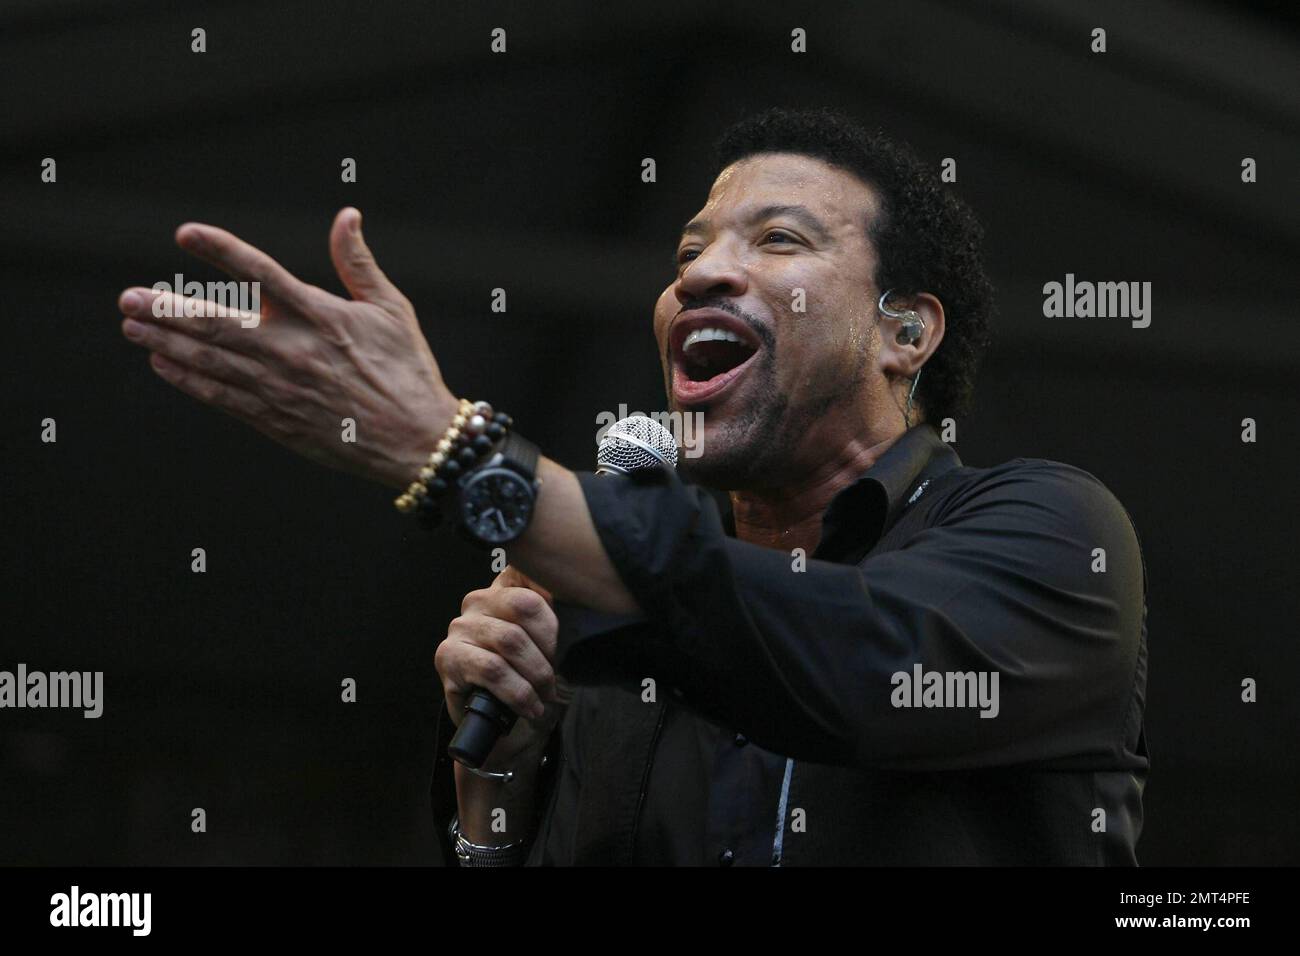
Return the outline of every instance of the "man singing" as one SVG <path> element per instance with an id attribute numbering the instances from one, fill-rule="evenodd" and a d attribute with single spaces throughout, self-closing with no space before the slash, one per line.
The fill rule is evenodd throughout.
<path id="1" fill-rule="evenodd" d="M 218 228 L 190 223 L 177 230 L 179 245 L 262 290 L 260 316 L 138 288 L 123 292 L 124 335 L 151 351 L 154 370 L 182 391 L 230 412 L 304 455 L 396 488 L 398 508 L 508 551 L 511 566 L 486 589 L 469 593 L 434 658 L 445 692 L 431 800 L 445 854 L 465 865 L 1135 864 L 1148 762 L 1142 727 L 1146 676 L 1145 573 L 1137 536 L 1123 507 L 1094 476 L 1068 465 L 1023 457 L 989 469 L 964 466 L 936 428 L 967 410 L 993 304 L 974 218 L 910 152 L 831 111 L 768 111 L 732 127 L 719 140 L 717 177 L 703 207 L 682 229 L 674 277 L 655 304 L 654 325 L 671 410 L 703 414 L 702 457 L 684 460 L 688 479 L 661 469 L 623 479 L 571 472 L 539 453 L 508 414 L 450 393 L 407 300 L 379 270 L 361 237 L 357 210 L 341 210 L 330 234 L 331 255 L 351 301 L 300 282 L 265 255 Z M 488 690 L 521 717 L 476 771 L 449 760 L 445 747 L 474 687 Z M 724 517 L 701 486 L 727 492 L 733 509 Z M 357 421 L 356 442 L 339 442 L 340 418 Z"/>

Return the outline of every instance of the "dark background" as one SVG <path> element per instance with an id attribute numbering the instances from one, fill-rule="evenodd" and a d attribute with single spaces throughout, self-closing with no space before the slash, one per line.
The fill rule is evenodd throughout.
<path id="1" fill-rule="evenodd" d="M 669 4 L 206 2 L 185 10 L 160 0 L 10 0 L 0 13 L 2 235 L 6 379 L 2 668 L 104 670 L 106 712 L 0 711 L 0 864 L 429 863 L 438 860 L 426 801 L 439 692 L 432 655 L 464 592 L 489 581 L 487 562 L 455 544 L 427 539 L 393 511 L 386 490 L 316 468 L 166 386 L 120 335 L 115 299 L 123 287 L 172 277 L 225 278 L 178 252 L 171 234 L 186 219 L 224 225 L 308 280 L 338 291 L 325 241 L 335 211 L 356 204 L 379 262 L 413 301 L 452 389 L 512 410 L 529 436 L 570 467 L 591 467 L 598 411 L 665 405 L 649 320 L 682 224 L 700 208 L 713 177 L 708 150 L 723 125 L 765 105 L 836 105 L 911 142 L 927 160 L 958 159 L 957 190 L 983 219 L 1002 313 L 973 414 L 959 423 L 956 449 L 972 465 L 1026 456 L 1062 459 L 1098 474 L 1131 510 L 1151 570 L 1148 737 L 1154 761 L 1138 858 L 1145 864 L 1296 863 L 1300 846 L 1295 568 L 1294 425 L 1297 415 L 1300 104 L 1296 16 L 1242 3 L 1013 3 Z M 1080 279 L 1153 282 L 1153 325 L 1139 331 L 1123 319 L 1043 319 L 1041 286 L 1070 272 Z M 1088 52 L 1092 27 L 1108 29 L 1108 54 Z M 508 29 L 508 54 L 488 52 L 494 26 Z M 208 53 L 189 53 L 192 27 L 208 30 Z M 1241 678 L 1259 681 L 1259 703 L 1240 702 Z M 342 157 L 358 160 L 359 182 L 339 182 Z M 808 30 L 808 54 L 789 52 L 792 28 Z M 1259 183 L 1240 182 L 1242 157 L 1258 160 Z M 57 419 L 58 444 L 39 442 L 42 418 Z M 208 573 L 190 573 L 191 548 L 207 549 Z M 208 833 L 190 833 L 191 808 L 207 809 Z M 490 289 L 507 289 L 509 312 L 490 312 Z M 342 678 L 358 680 L 358 703 L 340 703 Z M 45 156 L 57 159 L 58 184 L 39 182 Z M 1259 442 L 1241 443 L 1242 418 L 1258 420 Z M 658 161 L 658 183 L 639 181 L 645 156 Z"/>

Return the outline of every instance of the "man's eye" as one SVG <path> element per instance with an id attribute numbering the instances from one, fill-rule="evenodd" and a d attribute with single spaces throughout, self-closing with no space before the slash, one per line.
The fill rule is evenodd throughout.
<path id="1" fill-rule="evenodd" d="M 769 244 L 768 241 L 774 239 L 786 243 L 798 242 L 793 236 L 782 231 L 772 230 L 763 234 L 763 241 L 759 244 Z M 693 249 L 686 249 L 677 253 L 674 265 L 679 267 L 692 261 L 699 254 L 699 250 Z"/>

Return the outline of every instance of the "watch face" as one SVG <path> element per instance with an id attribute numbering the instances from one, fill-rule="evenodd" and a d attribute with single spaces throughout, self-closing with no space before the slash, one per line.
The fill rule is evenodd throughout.
<path id="1" fill-rule="evenodd" d="M 461 506 L 464 526 L 471 535 L 486 543 L 504 543 L 515 539 L 528 527 L 534 502 L 534 494 L 530 483 L 518 474 L 507 469 L 490 468 L 474 475 L 462 490 Z"/>

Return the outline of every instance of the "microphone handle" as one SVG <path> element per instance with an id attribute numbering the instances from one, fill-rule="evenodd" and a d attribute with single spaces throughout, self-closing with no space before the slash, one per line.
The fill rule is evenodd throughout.
<path id="1" fill-rule="evenodd" d="M 498 739 L 511 731 L 517 720 L 517 715 L 488 691 L 476 687 L 471 689 L 462 719 L 448 747 L 448 753 L 455 760 L 472 769 L 479 769 L 490 754 Z"/>

